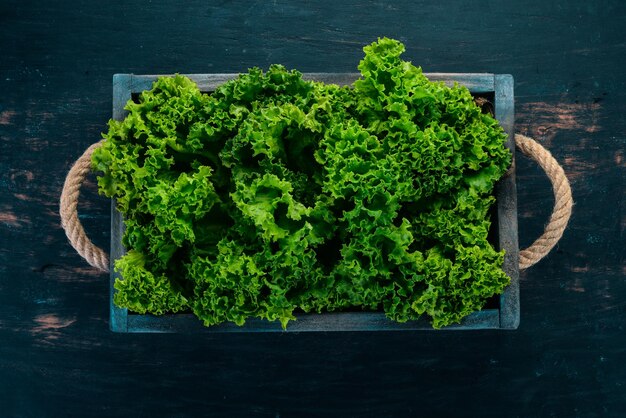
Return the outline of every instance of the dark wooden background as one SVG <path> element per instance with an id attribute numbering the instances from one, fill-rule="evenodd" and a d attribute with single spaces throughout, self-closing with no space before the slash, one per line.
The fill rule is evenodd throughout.
<path id="1" fill-rule="evenodd" d="M 168 416 L 265 417 L 407 417 L 411 416 L 526 417 L 620 417 L 626 415 L 626 286 L 624 260 L 624 190 L 626 122 L 626 7 L 623 1 L 576 1 L 474 2 L 281 1 L 40 1 L 0 1 L 0 417 Z M 511 73 L 515 78 L 517 131 L 532 135 L 552 151 L 570 176 L 576 202 L 571 224 L 557 250 L 521 276 L 522 323 L 518 331 L 197 335 L 119 335 L 108 330 L 108 276 L 88 267 L 70 247 L 59 225 L 58 200 L 66 170 L 88 145 L 98 140 L 110 115 L 113 73 L 234 72 L 278 62 L 308 72 L 355 70 L 364 45 L 385 34 L 407 44 L 406 57 L 430 72 L 480 72 Z M 551 189 L 541 170 L 518 155 L 519 219 L 521 246 L 527 246 L 541 231 L 552 206 Z M 97 244 L 109 247 L 109 201 L 97 195 L 92 177 L 84 189 L 80 212 L 87 230 Z"/>

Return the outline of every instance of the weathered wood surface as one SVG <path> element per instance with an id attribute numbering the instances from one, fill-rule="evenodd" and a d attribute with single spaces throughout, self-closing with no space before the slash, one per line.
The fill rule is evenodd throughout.
<path id="1" fill-rule="evenodd" d="M 597 2 L 581 1 L 482 2 L 479 6 L 464 2 L 285 1 L 183 2 L 43 2 L 8 0 L 0 3 L 0 370 L 0 417 L 148 416 L 303 417 L 510 416 L 621 417 L 626 409 L 626 286 L 624 262 L 624 188 L 626 129 L 626 31 L 626 4 L 616 0 Z M 289 334 L 142 335 L 114 334 L 108 330 L 108 277 L 88 267 L 69 246 L 59 225 L 57 203 L 64 177 L 71 164 L 88 145 L 98 140 L 111 114 L 111 76 L 115 73 L 231 73 L 255 65 L 263 67 L 276 62 L 308 72 L 354 72 L 363 45 L 384 34 L 406 42 L 406 57 L 430 72 L 481 72 L 514 74 L 517 130 L 535 137 L 552 151 L 570 177 L 576 203 L 571 224 L 559 246 L 546 259 L 520 276 L 522 320 L 518 331 Z M 550 185 L 538 167 L 517 154 L 520 245 L 527 246 L 541 231 L 552 206 Z M 87 230 L 99 246 L 109 247 L 109 200 L 96 195 L 93 177 L 83 191 L 80 213 Z"/>
<path id="2" fill-rule="evenodd" d="M 247 320 L 243 326 L 224 324 L 220 326 L 202 327 L 200 321 L 192 315 L 169 314 L 159 317 L 129 313 L 127 309 L 114 305 L 115 283 L 121 276 L 114 268 L 114 261 L 127 253 L 121 241 L 124 231 L 124 224 L 121 215 L 112 203 L 111 208 L 110 296 L 110 329 L 116 332 L 276 332 L 335 331 L 433 330 L 431 323 L 427 318 L 401 323 L 388 320 L 381 313 L 326 313 L 311 315 L 295 314 L 296 320 L 284 331 L 277 320 L 270 324 L 265 320 Z M 461 323 L 446 327 L 446 330 L 515 329 L 519 326 L 520 313 L 519 296 L 519 256 L 517 222 L 517 200 L 515 178 L 515 157 L 510 169 L 498 182 L 494 191 L 496 198 L 496 213 L 492 225 L 497 231 L 495 242 L 496 248 L 505 250 L 504 272 L 510 277 L 510 283 L 498 299 L 495 307 L 471 314 L 463 319 Z M 441 81 L 451 86 L 457 83 L 466 87 L 474 94 L 488 94 L 493 97 L 491 104 L 496 117 L 507 134 L 506 146 L 514 153 L 514 102 L 513 79 L 511 75 L 457 73 L 453 74 L 425 73 L 432 81 Z M 113 79 L 113 119 L 123 120 L 127 113 L 124 109 L 126 102 L 131 98 L 150 88 L 160 75 L 114 74 Z M 198 86 L 202 92 L 209 93 L 225 82 L 236 78 L 238 74 L 187 74 Z M 359 77 L 359 73 L 304 73 L 302 78 L 340 85 L 352 84 Z"/>

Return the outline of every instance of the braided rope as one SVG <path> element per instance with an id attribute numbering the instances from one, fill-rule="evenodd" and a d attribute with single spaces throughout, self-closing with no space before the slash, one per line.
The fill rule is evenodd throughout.
<path id="1" fill-rule="evenodd" d="M 93 244 L 86 234 L 77 214 L 77 205 L 80 192 L 80 188 L 86 176 L 91 169 L 91 156 L 94 150 L 100 146 L 104 140 L 102 140 L 91 145 L 74 164 L 70 170 L 65 180 L 60 200 L 60 210 L 61 224 L 73 248 L 92 266 L 106 272 L 109 271 L 109 264 L 108 255 L 101 249 Z"/>
<path id="2" fill-rule="evenodd" d="M 529 247 L 520 251 L 519 269 L 523 270 L 535 264 L 548 254 L 562 236 L 567 226 L 572 211 L 573 201 L 569 182 L 562 168 L 548 150 L 532 139 L 523 135 L 515 134 L 516 146 L 526 155 L 536 161 L 542 168 L 552 183 L 555 200 L 553 212 L 543 234 Z M 72 247 L 91 265 L 103 271 L 109 272 L 109 263 L 107 254 L 91 242 L 87 236 L 77 214 L 77 204 L 80 192 L 80 188 L 91 166 L 91 156 L 94 150 L 103 144 L 103 140 L 91 145 L 75 163 L 67 175 L 61 196 L 60 205 L 61 222 Z"/>
<path id="3" fill-rule="evenodd" d="M 542 168 L 552 183 L 555 202 L 552 214 L 543 234 L 529 247 L 520 251 L 519 269 L 523 270 L 535 264 L 549 253 L 561 238 L 566 228 L 572 212 L 573 200 L 570 185 L 563 169 L 548 150 L 532 139 L 520 134 L 515 134 L 516 144 L 520 151 L 537 162 Z"/>

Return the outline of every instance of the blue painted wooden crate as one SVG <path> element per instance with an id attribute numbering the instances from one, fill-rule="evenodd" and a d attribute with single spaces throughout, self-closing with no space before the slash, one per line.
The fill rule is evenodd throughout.
<path id="1" fill-rule="evenodd" d="M 250 319 L 241 327 L 231 323 L 208 327 L 203 326 L 202 322 L 192 314 L 139 315 L 113 305 L 114 281 L 120 276 L 113 270 L 113 262 L 126 252 L 121 242 L 124 228 L 122 217 L 112 201 L 111 214 L 110 325 L 113 332 L 269 332 L 334 331 L 376 331 L 433 330 L 428 318 L 402 323 L 397 323 L 386 318 L 383 312 L 349 312 L 314 314 L 296 314 L 297 320 L 289 323 L 287 331 L 283 331 L 279 322 L 270 322 L 259 319 Z M 484 309 L 468 316 L 459 324 L 445 327 L 452 330 L 485 329 L 516 329 L 519 324 L 520 311 L 519 300 L 519 260 L 515 171 L 515 159 L 511 168 L 497 184 L 495 189 L 496 203 L 493 218 L 495 247 L 506 251 L 503 269 L 511 279 L 510 285 Z M 456 82 L 467 87 L 474 95 L 483 98 L 493 105 L 494 114 L 508 135 L 506 145 L 515 156 L 513 78 L 509 75 L 479 74 L 460 73 L 456 74 L 432 73 L 425 75 L 431 80 L 452 84 Z M 120 121 L 126 116 L 125 105 L 133 96 L 151 88 L 158 75 L 116 74 L 113 78 L 113 118 Z M 210 92 L 226 81 L 236 78 L 239 74 L 193 74 L 187 76 L 197 83 L 201 91 Z M 354 73 L 308 73 L 303 78 L 342 85 L 350 84 L 361 75 Z"/>

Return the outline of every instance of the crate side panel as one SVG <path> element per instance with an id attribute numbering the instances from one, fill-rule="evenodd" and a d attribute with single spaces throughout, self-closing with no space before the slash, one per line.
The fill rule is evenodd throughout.
<path id="1" fill-rule="evenodd" d="M 297 320 L 289 322 L 287 330 L 283 330 L 280 323 L 257 319 L 247 320 L 244 326 L 238 326 L 232 323 L 226 323 L 208 327 L 203 326 L 200 320 L 191 314 L 182 314 L 158 316 L 129 314 L 128 319 L 128 332 L 182 333 L 230 333 L 253 332 L 323 332 L 346 331 L 401 331 L 414 330 L 433 331 L 432 325 L 425 319 L 403 323 L 391 322 L 383 313 L 373 312 L 347 312 L 345 313 L 308 314 L 296 315 Z M 499 311 L 494 309 L 476 312 L 468 316 L 460 323 L 443 328 L 442 330 L 461 330 L 494 329 L 499 328 Z"/>
<path id="2" fill-rule="evenodd" d="M 127 332 L 127 310 L 114 305 L 113 301 L 115 292 L 114 283 L 119 276 L 114 270 L 114 262 L 124 254 L 125 250 L 122 244 L 123 226 L 122 216 L 115 206 L 116 202 L 112 199 L 111 204 L 111 242 L 109 267 L 110 275 L 110 327 L 112 331 L 119 332 Z M 114 120 L 122 120 L 126 117 L 127 113 L 123 108 L 131 96 L 132 75 L 124 74 L 117 74 L 113 76 L 113 103 L 112 115 Z"/>
<path id="3" fill-rule="evenodd" d="M 452 86 L 455 82 L 466 87 L 473 93 L 487 93 L 494 92 L 494 75 L 486 73 L 424 73 L 424 75 L 432 81 L 442 81 L 448 86 Z M 182 74 L 195 81 L 201 91 L 209 92 L 214 90 L 224 83 L 238 77 L 238 73 L 231 73 L 229 74 Z M 340 85 L 349 85 L 359 78 L 362 74 L 356 73 L 303 73 L 303 79 L 307 80 L 320 81 Z M 168 74 L 164 75 L 132 75 L 131 92 L 136 93 L 150 89 L 153 83 L 158 77 L 165 76 L 173 76 L 173 74 Z"/>
<path id="4" fill-rule="evenodd" d="M 519 285 L 519 254 L 517 212 L 517 196 L 515 178 L 515 154 L 513 78 L 509 75 L 496 75 L 495 82 L 495 107 L 496 117 L 507 133 L 506 146 L 511 151 L 513 159 L 510 168 L 502 179 L 496 184 L 496 194 L 498 214 L 498 221 L 499 243 L 500 249 L 505 249 L 505 256 L 503 268 L 512 281 L 500 298 L 501 327 L 505 329 L 515 329 L 519 326 L 520 316 Z"/>

